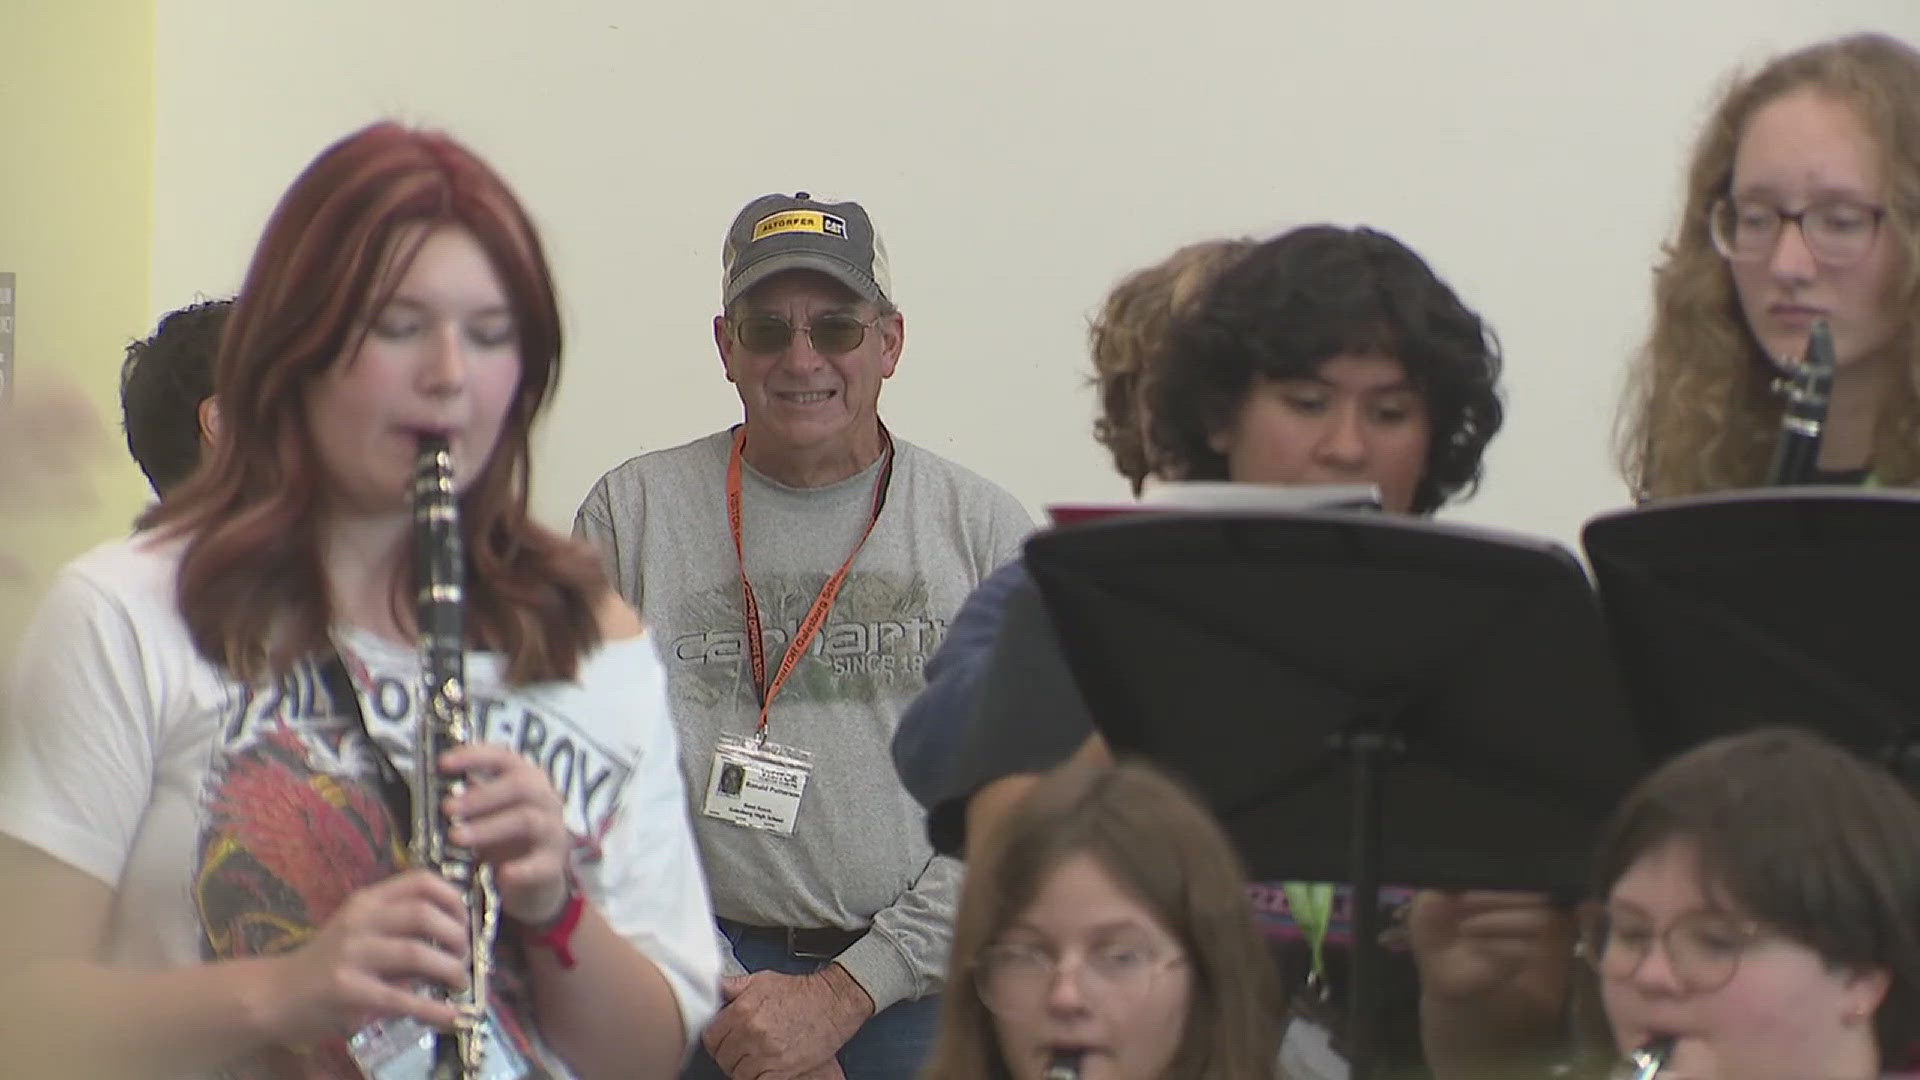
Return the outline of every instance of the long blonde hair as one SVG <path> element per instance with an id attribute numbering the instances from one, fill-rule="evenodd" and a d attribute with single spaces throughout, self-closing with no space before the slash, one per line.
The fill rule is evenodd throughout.
<path id="1" fill-rule="evenodd" d="M 1920 307 L 1920 52 L 1885 34 L 1858 34 L 1818 44 L 1778 57 L 1751 76 L 1731 82 L 1696 144 L 1687 179 L 1685 210 L 1655 272 L 1653 330 L 1632 371 L 1616 440 L 1620 466 L 1637 498 L 1660 498 L 1761 484 L 1780 421 L 1782 402 L 1770 389 L 1776 374 L 1741 313 L 1728 266 L 1712 245 L 1708 219 L 1713 202 L 1728 193 L 1738 143 L 1753 113 L 1786 93 L 1809 87 L 1855 107 L 1882 154 L 1888 187 L 1886 228 L 1901 255 L 1902 271 L 1887 301 L 1903 316 L 1893 347 L 1905 358 L 1880 403 L 1874 430 L 1873 467 L 1880 481 L 1901 484 L 1920 481 L 1920 320 L 1913 316 Z"/>

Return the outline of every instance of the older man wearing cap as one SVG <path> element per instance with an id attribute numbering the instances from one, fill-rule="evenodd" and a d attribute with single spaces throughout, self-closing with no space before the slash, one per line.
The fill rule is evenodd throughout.
<path id="1" fill-rule="evenodd" d="M 915 1075 L 934 1037 L 960 868 L 928 847 L 923 813 L 896 777 L 888 749 L 900 712 L 923 685 L 922 667 L 971 588 L 1015 552 L 1031 521 L 1016 500 L 991 482 L 891 434 L 878 416 L 878 394 L 901 358 L 905 322 L 892 301 L 885 248 L 859 204 L 766 195 L 743 208 L 725 237 L 723 312 L 713 320 L 714 343 L 744 406 L 744 423 L 684 445 L 639 456 L 604 475 L 577 511 L 575 532 L 597 545 L 620 592 L 645 615 L 666 659 L 686 789 L 730 965 L 721 1009 L 687 1075 L 902 1077 Z"/>

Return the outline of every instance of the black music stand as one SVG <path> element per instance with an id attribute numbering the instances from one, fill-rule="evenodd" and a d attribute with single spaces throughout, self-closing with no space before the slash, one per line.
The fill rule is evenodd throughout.
<path id="1" fill-rule="evenodd" d="M 1117 752 L 1140 754 L 1181 775 L 1201 792 L 1256 878 L 1351 882 L 1355 897 L 1350 1063 L 1356 1080 L 1366 1080 L 1374 1065 L 1373 992 L 1379 884 L 1583 890 L 1592 834 L 1639 771 L 1643 757 L 1631 737 L 1590 586 L 1577 563 L 1557 545 L 1479 530 L 1369 514 L 1316 511 L 1265 517 L 1154 517 L 1112 521 L 1040 534 L 1027 542 L 1026 559 L 1054 618 L 1066 656 L 1100 730 Z"/>
<path id="2" fill-rule="evenodd" d="M 1920 662 L 1913 625 L 1920 616 L 1920 495 L 1902 491 L 1867 491 L 1823 487 L 1764 489 L 1680 499 L 1600 516 L 1587 524 L 1583 536 L 1641 739 L 1656 761 L 1720 735 L 1770 722 L 1809 727 L 1917 783 L 1920 779 Z"/>

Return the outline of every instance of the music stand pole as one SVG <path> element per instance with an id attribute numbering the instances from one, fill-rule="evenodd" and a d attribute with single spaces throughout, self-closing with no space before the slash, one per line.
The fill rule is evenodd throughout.
<path id="1" fill-rule="evenodd" d="M 1352 841 L 1351 925 L 1353 938 L 1352 972 L 1349 989 L 1348 1054 L 1350 1080 L 1371 1080 L 1375 1070 L 1374 1003 L 1380 934 L 1378 906 L 1381 853 L 1381 772 L 1384 761 L 1393 751 L 1394 740 L 1388 730 L 1364 728 L 1334 736 L 1333 745 L 1351 759 L 1353 772 Z"/>

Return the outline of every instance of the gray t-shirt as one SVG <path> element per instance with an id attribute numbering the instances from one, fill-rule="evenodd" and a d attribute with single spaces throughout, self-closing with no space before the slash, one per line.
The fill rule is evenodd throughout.
<path id="1" fill-rule="evenodd" d="M 888 749 L 901 712 L 923 686 L 923 667 L 961 603 L 978 582 L 1017 551 L 1032 522 L 1013 496 L 969 471 L 898 438 L 886 503 L 821 630 L 772 706 L 768 740 L 812 753 L 812 772 L 791 837 L 719 821 L 700 813 L 717 741 L 723 734 L 752 736 L 760 717 L 746 649 L 741 584 L 727 520 L 724 485 L 732 432 L 722 431 L 679 447 L 638 456 L 604 475 L 576 514 L 575 533 L 598 546 L 615 586 L 643 615 L 660 645 L 699 847 L 719 917 L 760 925 L 870 929 L 838 960 L 875 1000 L 876 1008 L 936 992 L 942 986 L 960 870 L 954 860 L 935 856 L 926 838 L 924 813 L 898 780 Z M 763 623 L 768 680 L 772 680 L 796 626 L 866 527 L 881 469 L 878 464 L 828 487 L 795 490 L 743 466 L 744 557 Z"/>

